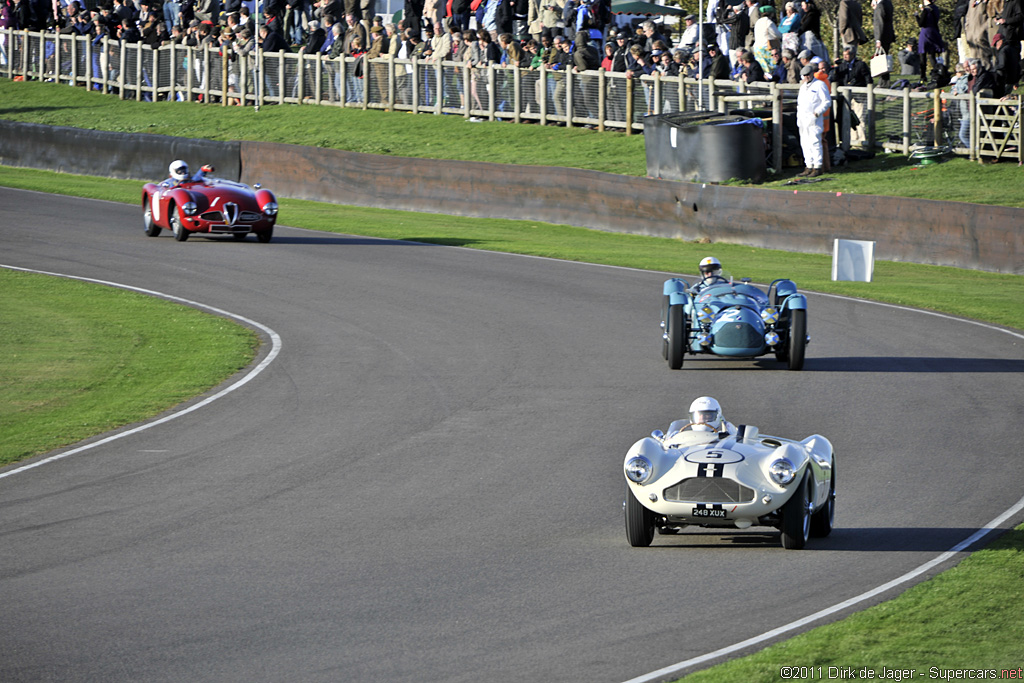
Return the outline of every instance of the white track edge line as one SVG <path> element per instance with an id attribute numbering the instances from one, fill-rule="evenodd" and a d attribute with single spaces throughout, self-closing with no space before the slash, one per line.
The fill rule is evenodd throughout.
<path id="1" fill-rule="evenodd" d="M 270 327 L 240 315 L 199 302 L 151 290 L 109 281 L 0 264 L 0 268 L 24 272 L 53 276 L 105 285 L 136 292 L 184 304 L 235 320 L 265 333 L 271 339 L 271 348 L 266 357 L 236 382 L 197 403 L 152 421 L 61 453 L 0 473 L 1 479 L 44 465 L 143 431 L 198 410 L 242 387 L 264 371 L 279 355 L 282 345 L 280 336 Z"/>
<path id="2" fill-rule="evenodd" d="M 803 627 L 877 596 L 915 578 L 952 558 L 958 553 L 971 546 L 1012 517 L 1024 509 L 1024 497 L 1021 500 L 967 538 L 940 555 L 899 577 L 866 592 L 815 613 L 735 644 L 690 659 L 629 680 L 624 683 L 647 683 L 677 674 L 689 668 L 726 655 L 732 654 L 749 647 L 761 644 L 778 636 Z"/>

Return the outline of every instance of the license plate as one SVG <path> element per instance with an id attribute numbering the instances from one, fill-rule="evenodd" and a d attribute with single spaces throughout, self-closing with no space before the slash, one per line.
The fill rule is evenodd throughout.
<path id="1" fill-rule="evenodd" d="M 722 509 L 693 508 L 690 516 L 697 517 L 726 518 L 726 511 Z"/>

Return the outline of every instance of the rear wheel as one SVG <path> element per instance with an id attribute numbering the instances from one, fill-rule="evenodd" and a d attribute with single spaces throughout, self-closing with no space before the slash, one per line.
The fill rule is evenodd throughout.
<path id="1" fill-rule="evenodd" d="M 827 500 L 824 506 L 812 515 L 811 520 L 810 535 L 814 537 L 825 537 L 830 534 L 834 526 L 836 483 L 836 469 L 835 456 L 833 455 L 832 467 L 829 490 Z"/>
<path id="2" fill-rule="evenodd" d="M 806 338 L 806 310 L 801 309 L 791 310 L 788 346 L 788 370 L 801 370 L 804 365 Z"/>
<path id="3" fill-rule="evenodd" d="M 655 514 L 640 503 L 636 498 L 627 483 L 625 494 L 625 520 L 627 540 L 632 547 L 649 547 L 653 539 L 655 531 Z"/>
<path id="4" fill-rule="evenodd" d="M 163 230 L 153 221 L 152 206 L 152 198 L 147 197 L 144 202 L 144 228 L 146 235 L 153 237 L 158 236 Z"/>
<path id="5" fill-rule="evenodd" d="M 686 317 L 684 313 L 682 303 L 669 306 L 667 331 L 668 337 L 667 361 L 670 369 L 681 369 L 683 365 L 687 342 L 689 337 Z"/>
<path id="6" fill-rule="evenodd" d="M 169 221 L 176 241 L 183 242 L 187 240 L 189 236 L 189 234 L 182 223 L 176 206 L 169 206 Z"/>
<path id="7" fill-rule="evenodd" d="M 808 489 L 810 482 L 810 474 L 808 470 L 804 475 L 798 488 L 782 508 L 782 523 L 781 536 L 782 546 L 787 549 L 800 549 L 804 548 L 809 537 L 810 527 L 810 497 Z"/>

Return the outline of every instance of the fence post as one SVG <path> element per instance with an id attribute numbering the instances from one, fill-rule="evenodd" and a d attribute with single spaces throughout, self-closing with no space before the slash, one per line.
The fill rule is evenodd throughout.
<path id="1" fill-rule="evenodd" d="M 941 89 L 937 87 L 933 92 L 933 143 L 935 147 L 939 147 L 942 139 L 942 112 Z"/>
<path id="2" fill-rule="evenodd" d="M 605 69 L 601 67 L 598 72 L 598 82 L 599 86 L 598 93 L 598 130 L 602 132 L 606 129 L 605 123 L 607 116 L 607 94 L 608 82 Z"/>
<path id="3" fill-rule="evenodd" d="M 776 173 L 781 172 L 783 160 L 783 118 L 782 91 L 775 83 L 771 83 L 770 87 L 770 91 L 772 95 L 772 127 L 773 153 L 772 164 Z"/>
<path id="4" fill-rule="evenodd" d="M 909 157 L 910 151 L 910 142 L 912 133 L 911 126 L 910 88 L 904 88 L 903 93 L 904 98 L 903 105 L 903 119 L 902 123 L 903 135 L 903 154 Z"/>
<path id="5" fill-rule="evenodd" d="M 626 78 L 626 104 L 625 113 L 626 132 L 627 136 L 632 135 L 633 131 L 634 105 L 634 78 Z"/>
<path id="6" fill-rule="evenodd" d="M 868 150 L 874 150 L 875 145 L 876 133 L 875 99 L 874 86 L 873 81 L 869 80 L 867 87 L 867 101 L 865 111 L 865 117 L 869 120 L 861 122 L 865 127 L 865 142 Z"/>

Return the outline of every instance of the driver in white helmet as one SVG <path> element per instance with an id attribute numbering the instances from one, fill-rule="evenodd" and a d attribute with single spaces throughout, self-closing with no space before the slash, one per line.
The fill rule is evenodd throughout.
<path id="1" fill-rule="evenodd" d="M 203 166 L 194 176 L 190 176 L 188 164 L 183 160 L 179 160 L 172 161 L 169 167 L 169 171 L 170 177 L 163 184 L 169 187 L 176 187 L 187 182 L 198 182 L 204 178 L 206 174 L 214 171 L 214 167 L 208 164 Z"/>
<path id="2" fill-rule="evenodd" d="M 689 408 L 689 423 L 681 429 L 684 430 L 714 432 L 727 432 L 731 434 L 736 434 L 736 427 L 724 419 L 720 405 L 717 400 L 709 396 L 703 396 L 693 401 Z"/>
<path id="3" fill-rule="evenodd" d="M 702 278 L 691 287 L 691 293 L 695 294 L 707 287 L 717 284 L 729 284 L 728 280 L 722 276 L 722 265 L 718 259 L 714 257 L 706 257 L 699 262 L 699 270 Z"/>

